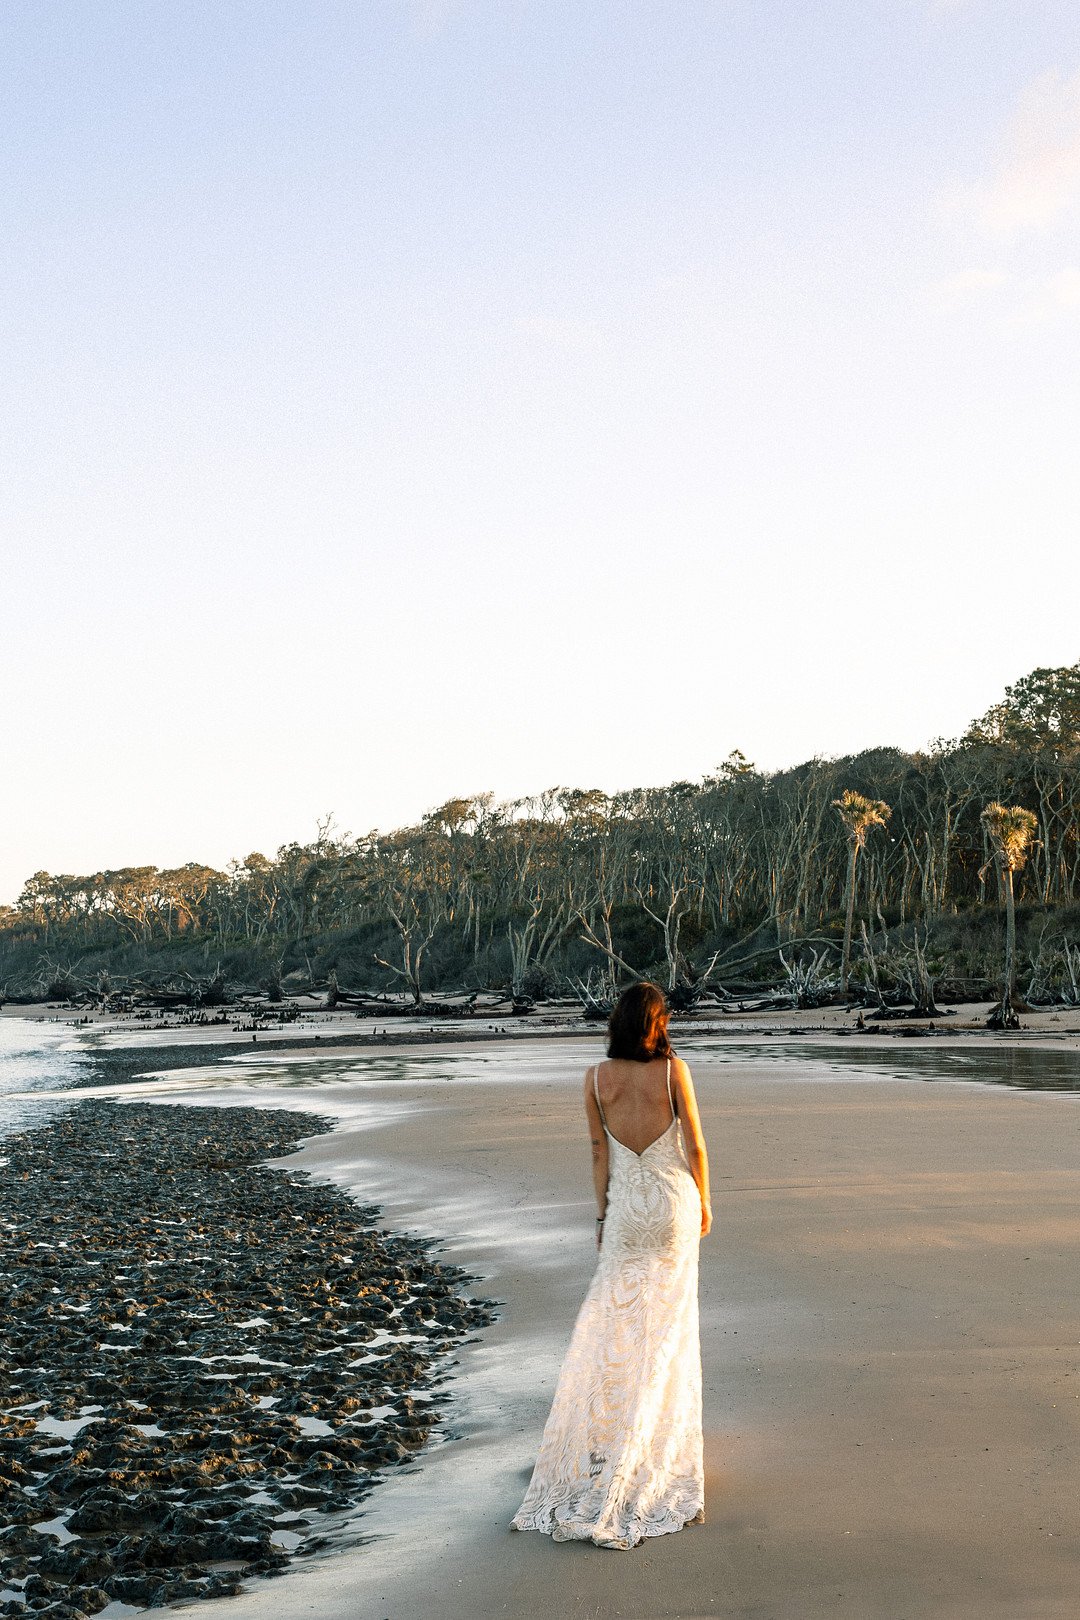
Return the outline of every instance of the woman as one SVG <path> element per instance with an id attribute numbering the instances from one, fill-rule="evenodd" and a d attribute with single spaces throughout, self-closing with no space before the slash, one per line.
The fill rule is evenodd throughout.
<path id="1" fill-rule="evenodd" d="M 570 1341 L 530 1485 L 512 1527 L 622 1549 L 703 1519 L 701 1376 L 697 1291 L 699 1238 L 711 1229 L 707 1157 L 689 1068 L 671 1051 L 664 995 L 653 983 L 637 983 L 621 995 L 609 1022 L 608 1061 L 588 1071 L 584 1085 L 598 1207 L 599 1262 Z"/>

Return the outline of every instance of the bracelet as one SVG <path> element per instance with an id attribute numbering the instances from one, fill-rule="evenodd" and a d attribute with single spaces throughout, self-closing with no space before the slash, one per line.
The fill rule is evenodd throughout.
<path id="1" fill-rule="evenodd" d="M 606 1216 L 597 1216 L 595 1225 L 601 1226 L 605 1223 Z"/>

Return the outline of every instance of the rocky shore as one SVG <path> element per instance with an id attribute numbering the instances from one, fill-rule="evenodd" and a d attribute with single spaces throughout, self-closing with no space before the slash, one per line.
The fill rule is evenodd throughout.
<path id="1" fill-rule="evenodd" d="M 0 1141 L 6 1197 L 0 1224 L 0 1287 L 6 1304 L 0 1354 L 0 1615 L 75 1620 L 117 1601 L 134 1609 L 237 1592 L 246 1576 L 273 1574 L 338 1535 L 381 1471 L 411 1458 L 433 1432 L 447 1351 L 492 1318 L 490 1305 L 463 1297 L 464 1273 L 434 1260 L 428 1244 L 378 1229 L 377 1212 L 331 1187 L 263 1164 L 330 1126 L 320 1117 L 290 1111 L 125 1104 L 86 1099 L 52 1122 Z"/>

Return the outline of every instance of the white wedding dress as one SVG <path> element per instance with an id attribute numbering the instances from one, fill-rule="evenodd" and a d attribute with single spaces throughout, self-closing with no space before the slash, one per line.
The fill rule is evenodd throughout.
<path id="1" fill-rule="evenodd" d="M 697 1295 L 701 1200 L 685 1156 L 671 1092 L 669 1059 L 667 1091 L 673 1119 L 665 1132 L 638 1155 L 610 1135 L 593 1075 L 593 1088 L 609 1142 L 609 1179 L 603 1239 L 597 1268 L 578 1317 L 556 1388 L 533 1476 L 512 1528 L 550 1533 L 554 1540 L 590 1540 L 605 1548 L 632 1548 L 645 1538 L 676 1531 L 702 1517 L 704 1497 L 701 1407 L 701 1369 Z"/>

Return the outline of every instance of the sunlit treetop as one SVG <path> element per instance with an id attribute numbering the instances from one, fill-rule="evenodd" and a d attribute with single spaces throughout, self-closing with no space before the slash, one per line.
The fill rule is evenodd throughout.
<path id="1" fill-rule="evenodd" d="M 1005 698 L 972 723 L 962 740 L 966 744 L 985 743 L 1033 749 L 1067 750 L 1080 746 L 1080 666 L 1079 662 L 1071 666 L 1056 668 L 1039 668 L 1007 688 Z"/>

